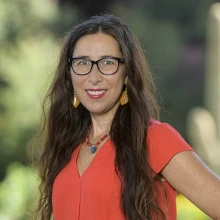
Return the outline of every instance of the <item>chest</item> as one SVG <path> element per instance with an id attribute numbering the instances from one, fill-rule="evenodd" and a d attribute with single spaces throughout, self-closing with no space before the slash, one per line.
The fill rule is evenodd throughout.
<path id="1" fill-rule="evenodd" d="M 115 220 L 116 213 L 120 220 L 124 218 L 120 210 L 120 181 L 115 171 L 114 161 L 115 159 L 115 152 L 114 147 L 107 143 L 94 154 L 90 155 L 88 152 L 80 151 L 80 146 L 74 151 L 70 162 L 58 175 L 55 180 L 53 187 L 52 202 L 53 200 L 53 207 L 55 219 L 62 219 L 66 220 L 73 219 L 87 220 L 94 219 L 106 220 L 108 219 Z M 77 164 L 80 164 L 79 168 Z"/>
<path id="2" fill-rule="evenodd" d="M 110 139 L 108 139 L 103 143 L 99 145 L 95 153 L 91 153 L 90 151 L 90 147 L 85 144 L 82 144 L 76 148 L 76 149 L 73 153 L 71 161 L 69 165 L 74 172 L 78 177 L 77 179 L 79 179 L 82 183 L 85 179 L 89 178 L 90 183 L 92 183 L 94 179 L 98 178 L 104 181 L 106 178 L 108 179 L 112 178 L 115 173 L 115 149 Z M 100 184 L 103 181 L 99 180 Z"/>
<path id="3" fill-rule="evenodd" d="M 76 158 L 76 163 L 79 175 L 81 177 L 85 171 L 89 166 L 92 162 L 98 152 L 98 149 L 94 154 L 90 153 L 89 146 L 86 146 L 86 144 L 82 144 L 82 145 L 79 150 L 78 155 Z"/>
<path id="4" fill-rule="evenodd" d="M 58 175 L 55 181 L 54 188 L 59 188 L 59 194 L 69 196 L 67 195 L 85 194 L 87 197 L 93 195 L 101 201 L 106 201 L 104 202 L 111 203 L 112 198 L 119 198 L 117 199 L 119 202 L 120 187 L 121 185 L 120 180 L 115 171 L 115 151 L 113 146 L 108 141 L 94 154 L 90 154 L 89 150 L 85 151 L 79 146 L 73 153 L 72 158 L 70 162 Z M 80 149 L 82 150 L 80 153 Z"/>

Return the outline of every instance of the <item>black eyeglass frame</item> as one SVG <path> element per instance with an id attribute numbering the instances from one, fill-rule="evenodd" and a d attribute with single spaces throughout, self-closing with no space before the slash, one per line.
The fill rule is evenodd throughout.
<path id="1" fill-rule="evenodd" d="M 83 74 L 79 74 L 75 72 L 73 67 L 72 64 L 74 60 L 84 59 L 82 58 L 84 57 L 70 58 L 69 57 L 68 62 L 71 68 L 76 75 L 88 75 L 91 71 L 93 67 L 94 64 L 96 64 L 98 69 L 99 70 L 101 74 L 106 75 L 111 75 L 115 74 L 118 70 L 120 65 L 120 63 L 124 63 L 124 59 L 122 58 L 115 57 L 111 56 L 106 56 L 108 57 L 104 57 L 96 61 L 91 60 L 87 58 L 85 58 L 85 60 L 89 60 L 92 64 L 90 69 L 88 73 Z M 118 65 L 116 71 L 110 74 L 106 74 L 101 71 L 98 64 L 99 61 L 105 59 L 109 59 L 107 58 L 112 59 L 114 59 L 118 61 Z"/>

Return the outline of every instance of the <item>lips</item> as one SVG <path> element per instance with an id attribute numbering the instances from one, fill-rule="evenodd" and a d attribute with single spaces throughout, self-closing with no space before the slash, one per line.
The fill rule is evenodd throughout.
<path id="1" fill-rule="evenodd" d="M 102 89 L 98 90 L 100 89 L 95 89 L 97 90 L 86 90 L 87 93 L 90 98 L 97 99 L 102 97 L 106 92 L 106 90 Z"/>

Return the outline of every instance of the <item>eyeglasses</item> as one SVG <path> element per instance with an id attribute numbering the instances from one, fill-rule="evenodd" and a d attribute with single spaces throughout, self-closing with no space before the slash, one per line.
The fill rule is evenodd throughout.
<path id="1" fill-rule="evenodd" d="M 69 58 L 68 61 L 74 73 L 78 75 L 86 75 L 90 73 L 92 69 L 94 64 L 96 64 L 100 72 L 105 75 L 111 75 L 116 73 L 119 67 L 119 64 L 124 62 L 124 59 L 122 58 L 112 57 L 108 56 L 110 57 L 105 57 L 100 59 L 96 61 L 93 61 L 87 58 L 82 57 L 76 58 Z"/>

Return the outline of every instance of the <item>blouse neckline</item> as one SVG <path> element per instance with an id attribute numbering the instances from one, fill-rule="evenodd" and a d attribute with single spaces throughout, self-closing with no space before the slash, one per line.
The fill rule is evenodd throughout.
<path id="1" fill-rule="evenodd" d="M 80 176 L 79 171 L 77 164 L 77 160 L 79 155 L 79 152 L 82 146 L 82 143 L 80 144 L 74 152 L 74 157 L 73 159 L 75 168 L 77 172 L 77 176 L 79 180 L 83 179 L 83 178 L 89 171 L 97 159 L 102 155 L 104 151 L 107 146 L 112 146 L 108 143 L 110 142 L 110 138 L 109 137 L 100 149 L 99 149 L 92 160 L 88 166 Z"/>

